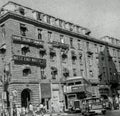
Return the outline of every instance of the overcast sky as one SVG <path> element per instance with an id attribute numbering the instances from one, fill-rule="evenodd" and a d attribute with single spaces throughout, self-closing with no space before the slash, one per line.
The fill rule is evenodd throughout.
<path id="1" fill-rule="evenodd" d="M 116 38 L 120 39 L 120 0 L 13 0 L 13 1 L 21 4 L 32 8 L 43 12 L 53 16 L 58 17 L 67 21 L 69 21 L 84 27 L 88 28 L 92 31 L 91 35 L 97 38 L 99 38 L 105 35 L 111 36 Z M 4 4 L 8 2 L 10 0 L 0 0 L 0 7 Z"/>

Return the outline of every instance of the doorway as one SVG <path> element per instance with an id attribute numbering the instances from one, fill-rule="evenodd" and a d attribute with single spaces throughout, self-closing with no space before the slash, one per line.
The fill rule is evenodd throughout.
<path id="1" fill-rule="evenodd" d="M 29 104 L 31 99 L 31 90 L 29 89 L 24 89 L 21 93 L 21 106 L 26 108 L 26 106 L 27 108 Z"/>

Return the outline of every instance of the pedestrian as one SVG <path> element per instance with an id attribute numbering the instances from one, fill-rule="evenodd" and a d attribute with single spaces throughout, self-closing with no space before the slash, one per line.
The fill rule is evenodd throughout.
<path id="1" fill-rule="evenodd" d="M 13 106 L 13 116 L 17 116 L 17 109 L 15 103 Z"/>

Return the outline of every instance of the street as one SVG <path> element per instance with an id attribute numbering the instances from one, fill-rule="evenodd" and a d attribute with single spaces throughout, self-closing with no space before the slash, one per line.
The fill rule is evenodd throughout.
<path id="1" fill-rule="evenodd" d="M 96 115 L 99 116 L 120 116 L 120 110 L 115 110 L 111 111 L 106 111 L 108 112 L 104 115 Z M 76 114 L 64 114 L 62 115 L 60 114 L 56 116 L 83 116 L 79 113 L 74 113 Z"/>

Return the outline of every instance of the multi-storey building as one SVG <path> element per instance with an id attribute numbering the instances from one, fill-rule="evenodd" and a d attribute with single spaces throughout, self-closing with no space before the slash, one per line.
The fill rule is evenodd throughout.
<path id="1" fill-rule="evenodd" d="M 35 105 L 41 102 L 46 104 L 48 109 L 60 111 L 60 107 L 65 104 L 65 94 L 69 92 L 65 91 L 64 93 L 64 84 L 66 83 L 66 79 L 70 78 L 83 77 L 91 85 L 89 92 L 94 96 L 100 96 L 99 91 L 99 78 L 101 74 L 98 66 L 100 59 L 100 53 L 102 52 L 108 47 L 112 58 L 113 58 L 115 66 L 118 72 L 120 72 L 120 39 L 115 43 L 109 43 L 102 40 L 97 39 L 90 36 L 91 31 L 88 29 L 49 15 L 18 4 L 13 2 L 9 2 L 1 8 L 0 17 L 0 67 L 1 87 L 0 89 L 2 93 L 6 93 L 5 101 L 7 100 L 8 106 L 11 101 L 17 104 L 17 106 L 26 107 L 30 101 L 34 105 Z M 108 75 L 104 75 L 103 79 L 111 80 Z"/>

